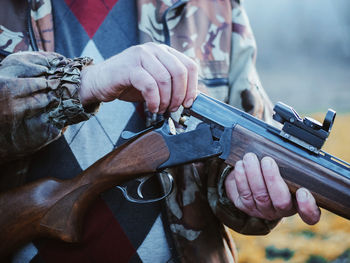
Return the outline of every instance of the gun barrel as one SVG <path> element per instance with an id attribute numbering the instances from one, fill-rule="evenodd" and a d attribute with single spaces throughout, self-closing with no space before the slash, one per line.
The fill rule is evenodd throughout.
<path id="1" fill-rule="evenodd" d="M 190 109 L 190 114 L 208 123 L 211 123 L 223 130 L 226 129 L 234 129 L 237 124 L 252 132 L 261 136 L 268 141 L 272 142 L 297 154 L 328 169 L 329 169 L 350 180 L 350 164 L 323 151 L 309 151 L 297 144 L 281 136 L 281 130 L 265 122 L 260 120 L 249 114 L 229 105 L 203 94 L 199 94 L 193 105 Z M 220 157 L 225 160 L 229 153 L 225 152 Z M 230 143 L 228 140 L 222 143 Z"/>

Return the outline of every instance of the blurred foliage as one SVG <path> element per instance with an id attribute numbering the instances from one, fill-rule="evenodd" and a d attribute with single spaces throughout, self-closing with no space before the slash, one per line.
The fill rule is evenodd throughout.
<path id="1" fill-rule="evenodd" d="M 298 216 L 294 216 L 284 219 L 269 235 L 256 237 L 252 236 L 246 236 L 232 232 L 232 234 L 237 246 L 239 259 L 238 263 L 287 263 L 291 262 L 296 263 L 350 263 L 350 221 L 340 217 L 323 209 L 320 222 L 314 226 L 310 226 L 304 223 Z M 330 136 L 324 147 L 324 150 L 350 163 L 350 114 L 337 116 Z M 323 122 L 324 114 L 315 114 L 311 116 L 321 122 Z"/>

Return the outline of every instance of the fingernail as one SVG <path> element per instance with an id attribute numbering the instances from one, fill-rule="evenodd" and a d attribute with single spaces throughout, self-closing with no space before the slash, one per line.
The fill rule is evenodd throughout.
<path id="1" fill-rule="evenodd" d="M 298 200 L 303 202 L 307 200 L 308 198 L 308 193 L 307 191 L 303 189 L 299 189 L 298 193 L 297 191 L 298 196 Z"/>
<path id="2" fill-rule="evenodd" d="M 244 155 L 243 160 L 250 162 L 255 160 L 255 157 L 253 153 L 248 153 Z"/>
<path id="3" fill-rule="evenodd" d="M 272 165 L 273 165 L 272 162 L 271 158 L 263 158 L 261 162 L 261 165 L 263 169 L 271 169 Z"/>
<path id="4" fill-rule="evenodd" d="M 191 99 L 187 100 L 184 104 L 184 107 L 187 108 L 189 108 L 193 103 L 193 99 Z"/>

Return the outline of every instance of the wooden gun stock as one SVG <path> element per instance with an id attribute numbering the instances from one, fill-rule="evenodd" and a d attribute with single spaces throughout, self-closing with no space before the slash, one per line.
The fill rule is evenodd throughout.
<path id="1" fill-rule="evenodd" d="M 25 242 L 41 237 L 49 237 L 69 242 L 75 242 L 79 240 L 83 218 L 87 209 L 92 202 L 101 192 L 135 178 L 143 174 L 155 172 L 157 167 L 169 158 L 169 150 L 162 136 L 155 132 L 151 131 L 117 148 L 76 177 L 70 180 L 60 180 L 49 178 L 35 182 L 2 194 L 0 196 L 0 259 L 4 258 Z"/>
<path id="2" fill-rule="evenodd" d="M 335 162 L 330 155 L 325 153 L 321 154 L 310 153 L 305 148 L 299 148 L 292 142 L 281 138 L 279 130 L 243 112 L 203 95 L 199 95 L 188 113 L 191 118 L 183 123 L 188 126 L 186 132 L 175 134 L 171 132 L 169 124 L 165 122 L 162 126 L 145 132 L 114 150 L 98 161 L 81 174 L 70 180 L 45 179 L 0 195 L 0 258 L 3 258 L 20 245 L 30 240 L 41 237 L 49 237 L 69 242 L 79 241 L 83 217 L 87 209 L 97 195 L 108 189 L 144 174 L 156 172 L 156 170 L 217 156 L 232 166 L 248 152 L 255 152 L 260 159 L 265 156 L 269 156 L 275 159 L 286 182 L 293 194 L 300 187 L 304 187 L 310 190 L 314 196 L 319 206 L 350 220 L 350 180 L 348 164 Z M 198 126 L 198 119 L 204 121 Z"/>
<path id="3" fill-rule="evenodd" d="M 316 200 L 318 205 L 328 210 L 345 218 L 350 219 L 350 180 L 332 171 L 276 144 L 249 130 L 237 124 L 233 130 L 231 144 L 231 152 L 225 162 L 234 166 L 237 161 L 242 159 L 245 153 L 250 152 L 254 152 L 260 160 L 265 156 L 269 156 L 275 159 L 279 167 L 282 176 L 288 185 L 293 194 L 299 187 L 304 187 L 311 191 Z"/>

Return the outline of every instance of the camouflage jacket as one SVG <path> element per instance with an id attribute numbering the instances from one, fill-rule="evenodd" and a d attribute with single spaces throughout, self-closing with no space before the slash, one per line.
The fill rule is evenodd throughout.
<path id="1" fill-rule="evenodd" d="M 16 185 L 24 173 L 27 156 L 59 137 L 67 125 L 88 119 L 91 109 L 84 109 L 80 103 L 78 95 L 80 70 L 92 62 L 86 58 L 69 59 L 55 53 L 50 1 L 33 1 L 32 12 L 32 24 L 39 49 L 47 52 L 24 52 L 11 55 L 1 61 L 0 68 L 0 159 L 6 172 L 11 178 L 2 178 L 0 184 L 9 186 L 12 179 Z M 152 41 L 169 44 L 192 58 L 198 63 L 202 89 L 211 95 L 268 121 L 271 114 L 271 104 L 260 83 L 255 68 L 255 42 L 246 16 L 239 2 L 231 0 L 217 1 L 210 1 L 137 0 L 140 42 Z M 214 159 L 205 163 L 193 164 L 175 168 L 175 189 L 166 201 L 166 211 L 168 224 L 176 247 L 179 262 L 234 262 L 236 257 L 235 247 L 226 228 L 222 223 L 234 230 L 246 234 L 266 234 L 278 223 L 251 217 L 236 209 L 226 197 L 223 188 L 223 165 Z M 13 34 L 1 25 L 0 32 L 0 46 L 11 53 L 31 49 L 24 36 Z M 11 162 L 16 162 L 15 168 Z"/>

